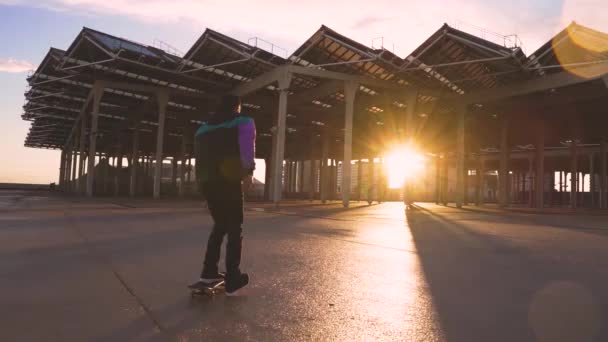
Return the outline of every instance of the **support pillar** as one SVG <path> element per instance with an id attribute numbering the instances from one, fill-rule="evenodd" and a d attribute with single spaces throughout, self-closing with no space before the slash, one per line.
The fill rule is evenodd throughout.
<path id="1" fill-rule="evenodd" d="M 570 147 L 571 153 L 571 168 L 570 191 L 570 208 L 578 208 L 578 188 L 577 184 L 578 166 L 578 150 L 577 145 L 575 139 L 573 139 Z"/>
<path id="2" fill-rule="evenodd" d="M 476 205 L 479 206 L 483 205 L 484 203 L 485 194 L 484 190 L 484 181 L 483 176 L 485 172 L 484 167 L 485 169 L 485 165 L 484 160 L 481 156 L 478 156 L 478 167 L 476 173 L 476 179 L 477 183 L 476 190 Z"/>
<path id="3" fill-rule="evenodd" d="M 500 135 L 501 142 L 500 151 L 499 182 L 499 205 L 502 207 L 506 207 L 508 204 L 508 176 L 509 166 L 510 150 L 509 141 L 508 137 L 510 120 L 505 116 L 501 121 L 501 130 Z"/>
<path id="4" fill-rule="evenodd" d="M 273 174 L 272 178 L 273 182 L 273 195 L 272 199 L 277 207 L 281 200 L 282 180 L 283 163 L 285 147 L 286 129 L 287 106 L 288 100 L 288 91 L 291 81 L 291 74 L 286 71 L 280 76 L 279 83 L 279 99 L 277 121 L 277 131 L 276 133 L 277 137 L 275 145 L 273 147 L 274 151 L 273 170 Z"/>
<path id="5" fill-rule="evenodd" d="M 66 151 L 64 147 L 61 152 L 60 162 L 59 175 L 58 185 L 61 190 L 64 190 L 65 186 L 65 180 L 66 160 Z"/>
<path id="6" fill-rule="evenodd" d="M 534 184 L 535 177 L 533 177 L 534 171 L 534 158 L 532 154 L 531 154 L 528 159 L 529 163 L 528 178 L 529 179 L 528 184 L 529 191 L 528 196 L 528 205 L 531 209 L 532 208 L 534 203 L 533 200 L 534 196 L 533 195 L 534 191 L 533 191 L 535 182 Z"/>
<path id="7" fill-rule="evenodd" d="M 362 160 L 358 160 L 357 163 L 357 187 L 356 185 L 357 193 L 357 201 L 361 201 L 362 199 L 362 193 L 363 187 L 362 176 L 363 164 Z"/>
<path id="8" fill-rule="evenodd" d="M 156 161 L 154 177 L 153 195 L 154 199 L 159 199 L 160 197 L 163 160 L 163 153 L 165 130 L 165 125 L 166 109 L 169 97 L 167 92 L 162 91 L 157 94 L 158 108 L 158 122 L 157 133 L 156 156 Z"/>
<path id="9" fill-rule="evenodd" d="M 457 116 L 458 123 L 457 124 L 456 159 L 456 205 L 459 209 L 462 207 L 465 197 L 464 190 L 465 192 L 465 126 L 466 110 L 466 106 L 459 106 Z"/>
<path id="10" fill-rule="evenodd" d="M 441 200 L 441 158 L 439 154 L 437 154 L 435 161 L 435 169 L 436 173 L 435 184 L 435 204 L 439 204 Z"/>
<path id="11" fill-rule="evenodd" d="M 117 152 L 115 174 L 114 195 L 117 196 L 120 194 L 121 177 L 122 171 L 122 164 L 123 158 L 122 151 L 119 149 Z"/>
<path id="12" fill-rule="evenodd" d="M 590 185 L 591 207 L 594 208 L 596 207 L 596 198 L 595 189 L 596 189 L 594 161 L 594 153 L 590 153 L 589 155 L 590 167 Z"/>
<path id="13" fill-rule="evenodd" d="M 312 201 L 314 200 L 315 188 L 316 173 L 315 166 L 315 161 L 314 156 L 315 146 L 314 141 L 316 136 L 315 131 L 311 132 L 311 142 L 310 159 L 309 172 L 310 176 L 309 177 L 309 200 Z"/>
<path id="14" fill-rule="evenodd" d="M 545 181 L 544 166 L 545 139 L 544 134 L 545 129 L 544 125 L 544 120 L 540 119 L 538 125 L 536 132 L 537 136 L 536 153 L 535 159 L 536 161 L 536 183 L 535 181 L 536 194 L 535 199 L 536 197 L 536 208 L 541 209 L 544 207 L 544 185 Z"/>
<path id="15" fill-rule="evenodd" d="M 177 156 L 173 156 L 172 161 L 172 187 L 175 195 L 176 192 L 177 194 L 177 175 L 178 171 Z"/>
<path id="16" fill-rule="evenodd" d="M 608 202 L 606 197 L 608 192 L 607 189 L 607 163 L 606 152 L 607 143 L 605 139 L 602 139 L 600 147 L 600 166 L 601 170 L 600 179 L 600 192 L 599 196 L 600 202 L 600 209 L 606 209 Z"/>
<path id="17" fill-rule="evenodd" d="M 139 166 L 138 160 L 139 158 L 138 154 L 139 148 L 139 128 L 136 123 L 133 134 L 132 147 L 131 159 L 130 182 L 129 194 L 132 198 L 136 195 L 137 185 L 137 170 Z"/>
<path id="18" fill-rule="evenodd" d="M 444 206 L 447 206 L 449 201 L 449 195 L 448 191 L 449 185 L 449 163 L 448 158 L 446 153 L 444 156 L 442 172 L 443 173 L 442 180 L 442 201 Z"/>
<path id="19" fill-rule="evenodd" d="M 71 191 L 72 181 L 71 176 L 72 178 L 72 164 L 73 152 L 73 148 L 71 145 L 68 152 L 66 156 L 65 176 L 66 180 L 65 192 L 67 193 Z"/>
<path id="20" fill-rule="evenodd" d="M 356 93 L 359 86 L 356 82 L 344 82 L 345 104 L 345 120 L 344 143 L 344 155 L 342 165 L 342 183 L 341 187 L 342 191 L 342 201 L 345 208 L 349 206 L 351 190 L 351 170 L 352 148 L 353 117 L 354 113 L 354 102 Z"/>
<path id="21" fill-rule="evenodd" d="M 182 136 L 180 150 L 179 178 L 180 182 L 178 188 L 178 196 L 183 197 L 185 193 L 185 189 L 186 181 L 185 177 L 186 173 L 186 148 L 187 142 L 192 133 L 186 126 L 182 132 Z"/>
<path id="22" fill-rule="evenodd" d="M 88 198 L 93 196 L 95 173 L 95 161 L 98 124 L 99 108 L 104 89 L 103 85 L 99 83 L 95 83 L 92 90 L 93 92 L 93 106 L 91 116 L 91 127 L 89 135 L 90 139 L 89 144 L 89 151 L 88 155 L 89 157 L 87 169 L 87 173 L 86 194 Z"/>
<path id="23" fill-rule="evenodd" d="M 85 155 L 86 133 L 87 119 L 86 110 L 81 117 L 79 139 L 79 160 L 78 171 L 77 194 L 83 194 L 84 190 L 84 184 L 85 186 L 84 179 Z"/>

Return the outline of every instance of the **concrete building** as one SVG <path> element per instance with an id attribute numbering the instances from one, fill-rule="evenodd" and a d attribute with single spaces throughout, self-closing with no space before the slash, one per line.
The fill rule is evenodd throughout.
<path id="1" fill-rule="evenodd" d="M 284 197 L 327 200 L 340 199 L 346 207 L 352 199 L 397 199 L 388 191 L 384 168 L 379 164 L 385 150 L 393 144 L 415 139 L 429 157 L 426 172 L 418 187 L 419 198 L 444 203 L 452 201 L 459 205 L 496 200 L 503 207 L 516 202 L 538 207 L 557 205 L 607 207 L 605 107 L 608 101 L 608 35 L 573 23 L 528 57 L 516 37 L 475 34 L 444 25 L 410 55 L 404 58 L 383 47 L 368 47 L 323 26 L 289 56 L 279 54 L 280 50 L 270 43 L 263 50 L 257 38 L 244 43 L 207 29 L 186 54 L 170 52 L 84 28 L 66 51 L 52 47 L 36 71 L 29 77 L 23 119 L 33 121 L 25 143 L 27 147 L 61 149 L 59 186 L 65 191 L 84 195 L 119 194 L 160 196 L 193 192 L 193 135 L 196 127 L 207 119 L 220 94 L 233 93 L 244 97 L 244 111 L 255 119 L 258 130 L 257 157 L 267 161 L 265 197 L 278 204 Z M 163 180 L 162 162 L 171 160 L 172 176 Z"/>

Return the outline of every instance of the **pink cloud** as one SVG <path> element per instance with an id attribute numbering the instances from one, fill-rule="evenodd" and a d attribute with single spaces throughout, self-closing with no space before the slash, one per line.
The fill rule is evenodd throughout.
<path id="1" fill-rule="evenodd" d="M 35 69 L 35 65 L 27 61 L 10 58 L 0 58 L 0 72 L 17 73 L 26 72 Z"/>

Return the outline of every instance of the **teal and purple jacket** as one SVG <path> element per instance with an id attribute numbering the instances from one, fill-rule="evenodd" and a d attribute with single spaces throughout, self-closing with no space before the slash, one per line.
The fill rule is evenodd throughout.
<path id="1" fill-rule="evenodd" d="M 208 123 L 201 125 L 195 135 L 194 145 L 195 149 L 197 183 L 201 185 L 207 182 L 240 182 L 245 175 L 252 175 L 255 168 L 255 144 L 256 132 L 254 120 L 249 117 L 236 114 L 228 115 L 216 115 L 210 119 Z"/>

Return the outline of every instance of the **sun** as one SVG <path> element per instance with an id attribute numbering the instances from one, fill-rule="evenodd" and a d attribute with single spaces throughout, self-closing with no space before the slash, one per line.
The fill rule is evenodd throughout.
<path id="1" fill-rule="evenodd" d="M 391 150 L 385 154 L 385 166 L 388 176 L 389 188 L 400 188 L 408 181 L 421 174 L 425 167 L 425 156 L 414 147 L 411 145 L 401 145 Z"/>

